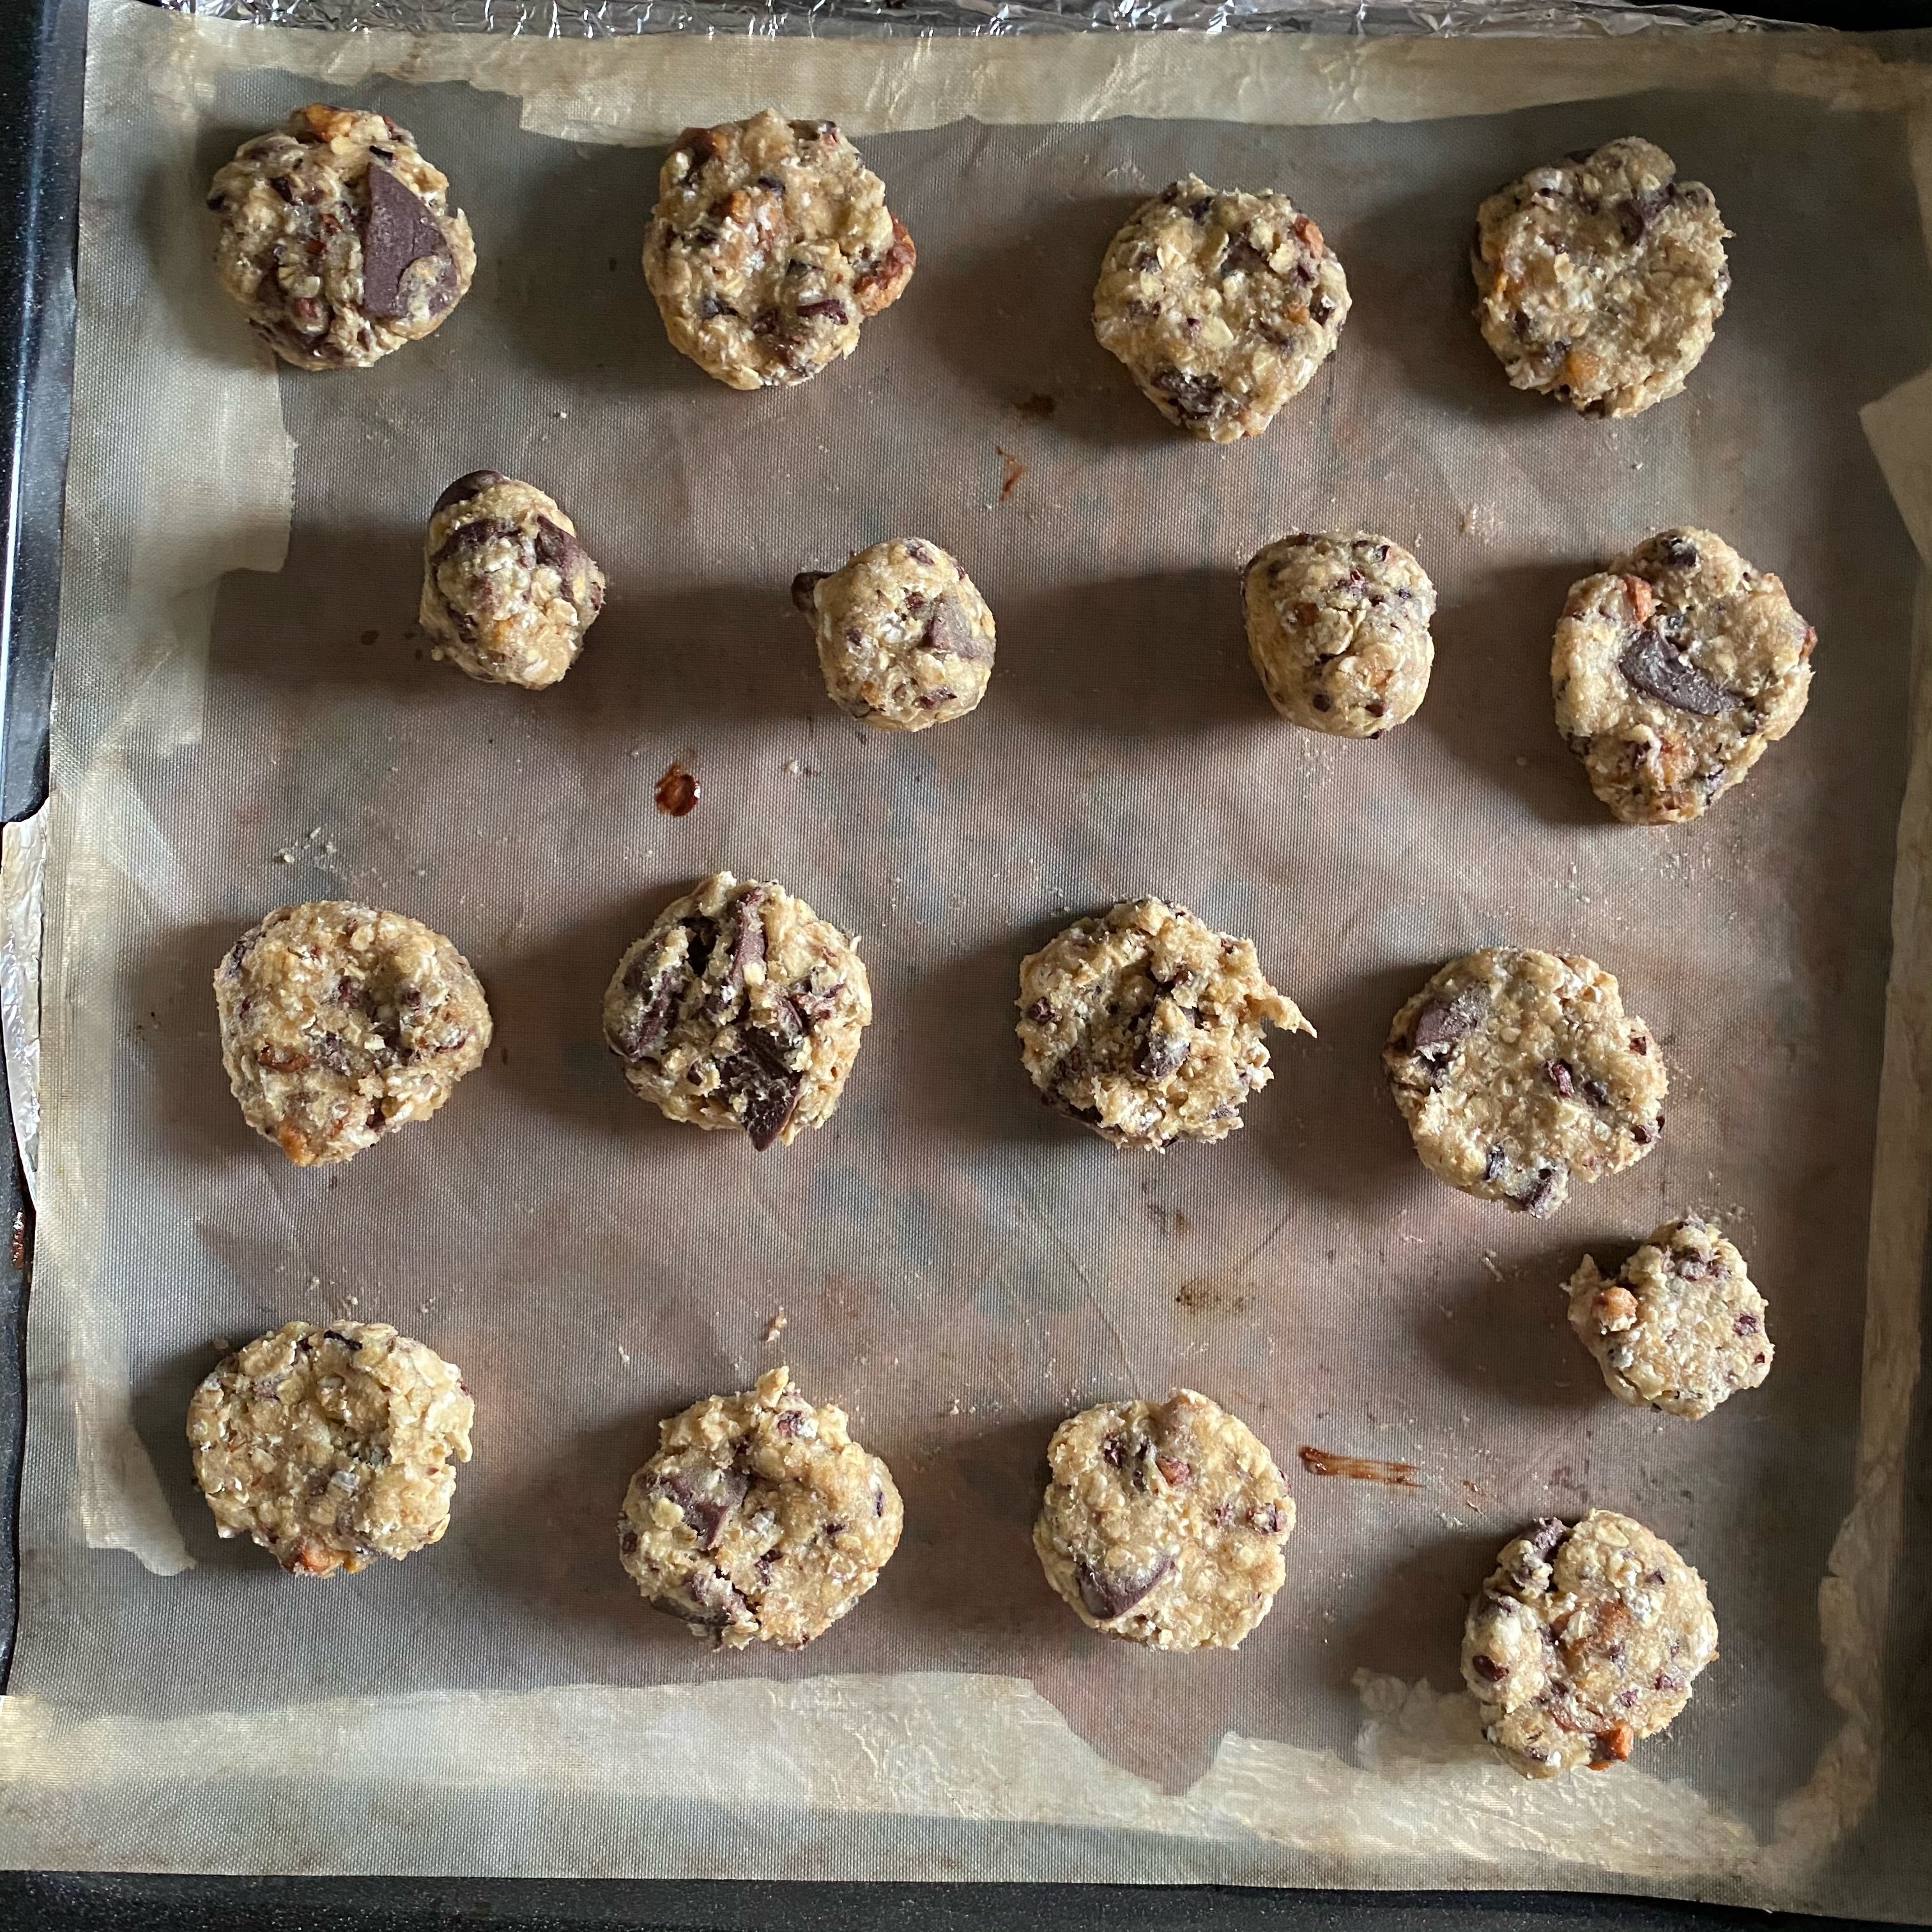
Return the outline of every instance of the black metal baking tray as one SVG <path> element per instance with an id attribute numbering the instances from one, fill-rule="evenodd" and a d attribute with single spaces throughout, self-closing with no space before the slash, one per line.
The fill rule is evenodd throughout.
<path id="1" fill-rule="evenodd" d="M 1670 1932 L 1705 1928 L 1841 1927 L 1852 1922 L 1588 1894 L 1352 1892 L 956 1882 L 938 1862 L 926 1885 L 208 1876 L 0 1872 L 0 1927 L 164 1932 L 202 1926 L 285 1928 L 290 1932 L 430 1932 L 430 1928 L 489 1928 L 491 1932 L 569 1932 L 569 1928 L 785 1928 L 785 1932 L 962 1932 L 962 1928 L 1095 1928 L 1097 1932 L 1542 1932 L 1559 1926 Z M 0 818 L 22 818 L 44 800 L 71 382 L 75 247 L 86 0 L 0 1 Z M 17 1511 L 25 1408 L 24 1328 L 32 1268 L 32 1216 L 10 1138 L 0 1177 L 0 1687 L 10 1658 L 16 1609 Z M 1844 1855 L 1856 1859 L 1860 1844 L 1932 1828 L 1932 1593 L 1923 1582 L 1894 1606 L 1906 1695 L 1881 1795 Z M 1856 31 L 1932 27 L 1932 0 L 1757 0 L 1756 14 Z M 1907 1516 L 1915 1545 L 1932 1545 L 1932 1391 L 1921 1385 L 1908 1460 Z"/>

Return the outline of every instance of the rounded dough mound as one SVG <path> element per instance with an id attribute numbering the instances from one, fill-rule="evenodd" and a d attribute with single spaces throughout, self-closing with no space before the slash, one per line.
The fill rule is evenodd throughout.
<path id="1" fill-rule="evenodd" d="M 1310 729 L 1348 737 L 1372 737 L 1414 716 L 1425 697 L 1434 657 L 1430 626 L 1436 607 L 1436 588 L 1418 560 L 1405 548 L 1382 536 L 1292 534 L 1265 547 L 1252 559 L 1244 573 L 1244 594 L 1250 655 L 1272 704 L 1284 718 Z"/>
<path id="2" fill-rule="evenodd" d="M 432 652 L 478 680 L 541 689 L 559 681 L 576 659 L 586 632 L 602 608 L 607 580 L 579 541 L 574 523 L 550 496 L 533 485 L 487 470 L 472 472 L 451 484 L 437 500 L 427 531 L 418 622 L 433 642 Z"/>
<path id="3" fill-rule="evenodd" d="M 1531 172 L 1482 202 L 1471 254 L 1480 330 L 1515 386 L 1550 394 L 1593 416 L 1628 416 L 1679 392 L 1709 345 L 1730 283 L 1723 244 L 1726 233 L 1710 190 L 1700 183 L 1677 182 L 1672 159 L 1649 141 L 1628 136 Z"/>
<path id="4" fill-rule="evenodd" d="M 1468 1615 L 1462 1652 L 1463 1678 L 1478 1703 L 1484 1735 L 1513 1768 L 1528 1778 L 1550 1778 L 1582 1766 L 1599 1770 L 1628 1757 L 1634 1741 L 1663 1731 L 1689 1702 L 1692 1679 L 1718 1655 L 1718 1628 L 1701 1577 L 1670 1545 L 1627 1516 L 1594 1510 L 1574 1527 L 1550 1518 L 1507 1546 Z"/>
<path id="5" fill-rule="evenodd" d="M 1436 1174 L 1463 1192 L 1543 1215 L 1564 1201 L 1572 1177 L 1590 1182 L 1633 1164 L 1657 1142 L 1668 1081 L 1660 1051 L 1642 1021 L 1624 1012 L 1616 980 L 1590 959 L 1515 948 L 1486 948 L 1447 964 L 1395 1016 L 1383 1054 L 1385 1072 L 1422 1160 Z"/>
<path id="6" fill-rule="evenodd" d="M 221 284 L 242 306 L 256 334 L 286 363 L 308 370 L 369 367 L 404 344 L 433 333 L 470 288 L 476 262 L 466 217 L 448 205 L 446 177 L 423 158 L 409 131 L 378 114 L 314 104 L 295 111 L 281 129 L 249 140 L 214 177 L 207 205 L 222 218 L 215 261 Z"/>
<path id="7" fill-rule="evenodd" d="M 1605 1278 L 1588 1255 L 1568 1286 L 1570 1324 L 1600 1367 L 1606 1385 L 1621 1402 L 1694 1418 L 1706 1416 L 1736 1390 L 1759 1386 L 1767 1376 L 1774 1351 L 1766 1328 L 1766 1302 L 1749 1278 L 1743 1256 L 1717 1228 L 1694 1216 L 1658 1228 L 1612 1277 Z"/>
<path id="8" fill-rule="evenodd" d="M 762 1376 L 752 1392 L 705 1399 L 660 1425 L 660 1449 L 631 1478 L 618 1525 L 620 1561 L 652 1606 L 678 1618 L 722 1648 L 741 1648 L 756 1640 L 794 1649 L 823 1634 L 872 1587 L 898 1544 L 902 1524 L 902 1502 L 886 1465 L 850 1438 L 844 1412 L 834 1406 L 814 1408 L 792 1386 L 782 1366 Z"/>
<path id="9" fill-rule="evenodd" d="M 1745 776 L 1768 746 L 1792 729 L 1808 704 L 1816 633 L 1795 612 L 1778 577 L 1757 571 L 1719 536 L 1698 528 L 1658 532 L 1606 572 L 1573 585 L 1554 637 L 1551 672 L 1557 726 L 1584 764 L 1596 796 L 1625 823 L 1660 824 L 1692 820 Z"/>
<path id="10" fill-rule="evenodd" d="M 1351 304 L 1346 276 L 1316 224 L 1282 193 L 1220 192 L 1191 174 L 1140 206 L 1111 241 L 1094 293 L 1092 318 L 1099 342 L 1125 365 L 1142 391 L 1172 424 L 1194 436 L 1221 442 L 1260 434 L 1334 351 Z"/>
<path id="11" fill-rule="evenodd" d="M 604 1034 L 632 1088 L 671 1119 L 710 1129 L 743 1129 L 760 1151 L 828 1120 L 836 1107 L 872 1013 L 868 982 L 856 941 L 774 884 L 737 880 L 725 871 L 664 908 L 647 933 L 626 950 L 604 997 Z"/>
<path id="12" fill-rule="evenodd" d="M 1141 1400 L 1092 1407 L 1060 1424 L 1047 1452 L 1051 1476 L 1034 1540 L 1049 1583 L 1090 1628 L 1159 1649 L 1234 1648 L 1267 1613 L 1286 1576 L 1282 1547 L 1294 1524 L 1294 1508 L 1268 1450 L 1245 1425 L 1207 1397 L 1184 1388 L 1158 1404 Z"/>
<path id="13" fill-rule="evenodd" d="M 320 902 L 280 908 L 239 939 L 218 968 L 214 982 L 224 1066 L 246 1120 L 299 1166 L 346 1160 L 393 1128 L 436 1112 L 461 1078 L 482 1062 L 493 1028 L 483 990 L 470 964 L 449 940 L 413 918 L 352 902 Z"/>
<path id="14" fill-rule="evenodd" d="M 1240 1127 L 1242 1104 L 1271 1078 L 1264 1026 L 1315 1034 L 1298 1008 L 1263 976 L 1252 941 L 1216 932 L 1187 910 L 1148 897 L 1076 922 L 1021 963 L 1017 1030 L 1026 1070 L 1043 1099 L 1118 1146 L 1162 1150 L 1178 1137 L 1216 1142 Z"/>
<path id="15" fill-rule="evenodd" d="M 646 236 L 643 266 L 672 345 L 714 378 L 739 390 L 802 382 L 856 348 L 862 322 L 898 298 L 913 273 L 916 251 L 904 226 L 886 205 L 884 187 L 832 122 L 786 121 L 769 109 L 742 122 L 685 130 L 662 166 L 658 202 Z"/>
<path id="16" fill-rule="evenodd" d="M 792 585 L 794 601 L 813 620 L 820 662 L 830 698 L 848 715 L 879 728 L 914 731 L 964 716 L 978 706 L 991 679 L 995 648 L 994 620 L 980 592 L 952 556 L 934 543 L 916 538 L 881 542 L 857 553 L 837 572 L 801 572 Z"/>
<path id="17" fill-rule="evenodd" d="M 378 1555 L 400 1558 L 441 1539 L 448 1526 L 458 1463 L 470 1460 L 473 1403 L 455 1366 L 387 1324 L 341 1322 L 323 1330 L 296 1321 L 227 1356 L 196 1388 L 186 1424 L 196 1477 L 224 1538 L 247 1534 L 292 1573 L 319 1575 L 360 1570 Z"/>

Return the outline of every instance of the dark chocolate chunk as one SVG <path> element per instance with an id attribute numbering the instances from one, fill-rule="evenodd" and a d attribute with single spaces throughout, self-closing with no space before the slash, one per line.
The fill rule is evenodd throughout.
<path id="1" fill-rule="evenodd" d="M 1572 1070 L 1568 1061 L 1558 1058 L 1545 1063 L 1544 1071 L 1546 1076 L 1563 1097 L 1571 1097 L 1574 1091 Z"/>
<path id="2" fill-rule="evenodd" d="M 1197 198 L 1188 205 L 1186 212 L 1190 218 L 1198 222 L 1204 220 L 1213 207 L 1213 196 L 1208 196 Z"/>
<path id="3" fill-rule="evenodd" d="M 488 489 L 507 480 L 501 473 L 490 470 L 479 470 L 469 472 L 453 482 L 443 490 L 433 506 L 432 516 L 456 504 L 470 500 Z"/>
<path id="4" fill-rule="evenodd" d="M 1654 623 L 1640 629 L 1618 660 L 1618 668 L 1628 682 L 1671 707 L 1701 716 L 1715 716 L 1729 708 L 1732 700 L 1691 662 L 1673 652 Z"/>
<path id="5" fill-rule="evenodd" d="M 754 1148 L 762 1153 L 777 1142 L 795 1109 L 802 1087 L 802 1076 L 784 1064 L 788 1043 L 775 1033 L 748 1026 L 740 1050 L 719 1063 L 718 1070 L 727 1093 L 742 1103 L 740 1117 Z"/>
<path id="6" fill-rule="evenodd" d="M 1479 1652 L 1471 1657 L 1471 1667 L 1478 1676 L 1490 1683 L 1501 1682 L 1508 1674 L 1508 1668 L 1484 1654 Z"/>
<path id="7" fill-rule="evenodd" d="M 1150 1024 L 1148 1027 L 1134 1058 L 1136 1071 L 1149 1079 L 1162 1079 L 1175 1072 L 1184 1064 L 1189 1052 L 1186 1040 L 1180 1033 Z"/>
<path id="8" fill-rule="evenodd" d="M 955 656 L 971 662 L 990 662 L 994 654 L 992 641 L 980 638 L 960 601 L 950 595 L 940 597 L 933 605 L 920 641 L 921 647 L 937 655 Z"/>
<path id="9" fill-rule="evenodd" d="M 1565 1179 L 1564 1170 L 1559 1166 L 1541 1170 L 1522 1204 L 1530 1214 L 1540 1217 L 1554 1210 L 1564 1190 Z"/>
<path id="10" fill-rule="evenodd" d="M 676 148 L 688 156 L 694 169 L 716 158 L 720 151 L 712 130 L 708 128 L 688 128 L 680 136 Z"/>
<path id="11" fill-rule="evenodd" d="M 791 598 L 796 607 L 808 616 L 816 616 L 815 594 L 816 586 L 832 573 L 808 571 L 799 573 L 794 577 L 790 586 Z"/>
<path id="12" fill-rule="evenodd" d="M 1318 294 L 1309 304 L 1309 312 L 1311 318 L 1317 325 L 1324 325 L 1336 311 L 1337 305 L 1325 292 Z"/>
<path id="13" fill-rule="evenodd" d="M 795 312 L 800 319 L 823 317 L 838 326 L 843 326 L 850 320 L 849 313 L 844 304 L 836 298 L 827 298 L 799 304 Z"/>
<path id="14" fill-rule="evenodd" d="M 1433 1057 L 1438 1065 L 1448 1057 L 1448 1050 L 1478 1023 L 1485 1004 L 1484 994 L 1477 988 L 1466 988 L 1448 1000 L 1432 1000 L 1416 1018 L 1411 1049 L 1419 1056 Z"/>
<path id="15" fill-rule="evenodd" d="M 747 967 L 754 963 L 763 963 L 766 956 L 766 936 L 761 909 L 763 896 L 748 892 L 736 901 L 731 912 L 730 951 L 724 974 L 705 1001 L 706 1016 L 721 1020 L 736 1004 L 746 984 Z M 790 1013 L 782 1007 L 778 1010 L 782 1020 L 791 1021 Z"/>
<path id="16" fill-rule="evenodd" d="M 1082 1601 L 1090 1613 L 1097 1619 L 1108 1621 L 1120 1617 L 1142 1600 L 1173 1565 L 1172 1553 L 1162 1551 L 1145 1570 L 1102 1570 L 1082 1558 L 1076 1560 L 1075 1578 Z"/>
<path id="17" fill-rule="evenodd" d="M 432 258 L 439 263 L 436 287 L 430 297 L 431 309 L 447 306 L 454 292 L 454 265 L 443 231 L 430 208 L 388 168 L 373 160 L 368 170 L 368 205 L 362 221 L 363 309 L 373 316 L 394 318 L 408 313 L 401 291 L 402 278 L 413 262 Z"/>
<path id="18" fill-rule="evenodd" d="M 1734 1334 L 1740 1336 L 1755 1334 L 1760 1331 L 1761 1325 L 1759 1318 L 1753 1313 L 1745 1312 L 1737 1316 L 1733 1324 Z"/>
<path id="19" fill-rule="evenodd" d="M 1688 538 L 1676 532 L 1666 532 L 1654 539 L 1648 547 L 1657 562 L 1666 568 L 1687 570 L 1694 569 L 1699 562 L 1699 552 L 1694 542 Z"/>
<path id="20" fill-rule="evenodd" d="M 714 294 L 707 292 L 700 297 L 698 306 L 698 314 L 700 320 L 711 320 L 722 316 L 736 317 L 738 313 L 733 307 Z"/>
<path id="21" fill-rule="evenodd" d="M 1251 274 L 1270 270 L 1269 256 L 1244 236 L 1231 237 L 1216 269 L 1222 278 L 1237 273 Z"/>
<path id="22" fill-rule="evenodd" d="M 1492 1144 L 1487 1150 L 1482 1178 L 1485 1184 L 1499 1178 L 1504 1165 L 1505 1158 L 1502 1146 Z"/>
<path id="23" fill-rule="evenodd" d="M 668 1036 L 682 988 L 689 982 L 689 968 L 667 958 L 662 946 L 641 952 L 624 974 L 623 988 L 637 997 L 634 1006 L 628 1007 L 619 1028 L 607 1034 L 607 1042 L 621 1059 L 634 1063 L 649 1057 Z"/>
<path id="24" fill-rule="evenodd" d="M 1562 1519 L 1552 1517 L 1537 1520 L 1527 1540 L 1532 1555 L 1546 1562 L 1567 1537 L 1568 1527 Z"/>
<path id="25" fill-rule="evenodd" d="M 749 1490 L 748 1476 L 736 1469 L 706 1468 L 694 1472 L 674 1470 L 657 1478 L 652 1489 L 673 1500 L 698 1538 L 700 1548 L 708 1551 L 716 1547 L 726 1522 Z"/>
<path id="26" fill-rule="evenodd" d="M 1211 418 L 1220 410 L 1223 394 L 1222 385 L 1216 378 L 1205 375 L 1190 375 L 1171 365 L 1156 370 L 1150 379 L 1152 386 L 1166 397 L 1174 415 L 1184 422 L 1204 422 Z"/>

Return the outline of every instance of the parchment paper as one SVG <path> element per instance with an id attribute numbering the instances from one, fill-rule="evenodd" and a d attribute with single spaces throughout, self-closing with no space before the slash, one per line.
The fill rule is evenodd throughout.
<path id="1" fill-rule="evenodd" d="M 68 569 L 49 832 L 40 1242 L 32 1305 L 24 1598 L 13 1691 L 0 1708 L 0 1848 L 10 1863 L 142 1868 L 1534 1885 L 1918 1916 L 1932 1902 L 1923 1840 L 1844 1849 L 1883 1768 L 1929 1151 L 1913 531 L 1925 542 L 1928 272 L 1913 184 L 1927 76 L 1868 49 L 1679 42 L 1505 50 L 1203 40 L 884 48 L 659 41 L 641 47 L 273 35 L 100 0 L 93 15 Z M 224 1348 L 279 1321 L 325 1313 L 394 1320 L 463 1366 L 478 1426 L 447 1540 L 402 1565 L 305 1586 L 220 1544 L 189 1482 L 181 1417 L 192 1384 Z M 658 1418 L 787 1360 L 890 1463 L 905 1492 L 905 1540 L 878 1590 L 796 1657 L 713 1655 L 647 1613 L 615 1559 L 615 1507 Z M 669 351 L 635 266 L 658 156 L 669 131 L 760 104 L 838 113 L 886 176 L 922 262 L 859 354 L 792 392 L 728 394 Z M 1588 952 L 1659 1033 L 1672 1072 L 1670 1127 L 1652 1158 L 1534 1225 L 1463 1198 L 1417 1164 L 1380 1080 L 1377 1049 L 1393 1009 L 1444 956 L 1506 940 Z M 1566 586 L 1636 536 L 1695 520 L 1725 531 L 1818 625 L 1809 713 L 1706 820 L 1658 832 L 1611 824 L 1550 721 L 1548 634 Z M 1508 389 L 1468 319 L 1462 249 L 1477 200 L 1547 155 L 1640 128 L 1711 183 L 1729 219 L 1736 284 L 1715 345 L 1686 396 L 1632 423 L 1601 424 Z M 661 1121 L 628 1094 L 597 1036 L 598 994 L 622 944 L 694 877 L 718 865 L 777 878 L 865 939 L 878 1013 L 839 1114 L 825 1131 L 765 1157 Z M 490 990 L 499 1047 L 434 1123 L 350 1166 L 300 1173 L 248 1135 L 219 1066 L 208 980 L 226 945 L 283 902 L 356 896 L 448 932 Z M 326 88 L 390 112 L 452 175 L 480 239 L 476 285 L 452 321 L 374 372 L 278 376 L 213 285 L 199 199 L 208 172 L 247 134 Z M 1018 1067 L 1010 1004 L 1018 958 L 1076 912 L 1152 890 L 1254 939 L 1321 1031 L 1276 1048 L 1276 1081 L 1232 1142 L 1134 1160 L 1056 1121 Z M 1090 1636 L 1044 1587 L 1028 1544 L 1047 1434 L 1085 1402 L 1201 1388 L 1270 1442 L 1300 1504 L 1274 1615 L 1236 1655 L 1159 1657 Z M 1628 1510 L 1676 1544 L 1708 1579 L 1724 1658 L 1668 1736 L 1604 1776 L 1533 1787 L 1486 1760 L 1456 1684 L 1463 1603 L 1528 1517 Z M 1086 299 L 1106 238 L 1137 199 L 1190 167 L 1225 182 L 1280 183 L 1315 213 L 1348 268 L 1356 304 L 1340 354 L 1268 436 L 1220 450 L 1175 436 L 1092 342 Z M 1254 548 L 1290 528 L 1385 530 L 1416 548 L 1441 592 L 1436 679 L 1418 718 L 1372 744 L 1319 743 L 1268 712 L 1244 659 L 1234 573 Z M 535 697 L 476 687 L 428 660 L 412 628 L 421 521 L 442 482 L 486 464 L 550 487 L 613 583 L 579 666 Z M 1608 1258 L 1696 1208 L 1723 1218 L 1770 1298 L 1778 1362 L 1763 1389 L 1694 1426 L 1615 1406 L 1568 1334 L 1559 1286 L 1586 1248 Z M 868 734 L 832 711 L 785 591 L 791 574 L 893 532 L 952 548 L 1001 626 L 991 694 L 971 720 L 904 741 Z M 1416 1466 L 1414 1486 L 1355 1484 L 1304 1472 L 1301 1445 Z M 704 796 L 689 818 L 659 817 L 651 788 L 681 756 Z"/>

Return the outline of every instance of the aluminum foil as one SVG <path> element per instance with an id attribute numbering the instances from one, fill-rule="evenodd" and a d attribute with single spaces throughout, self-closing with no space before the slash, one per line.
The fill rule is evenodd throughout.
<path id="1" fill-rule="evenodd" d="M 770 36 L 970 34 L 1161 29 L 1213 32 L 1274 31 L 1337 34 L 1574 36 L 1633 34 L 1688 28 L 1709 32 L 1824 31 L 1692 6 L 1636 7 L 1608 0 L 1065 0 L 1065 4 L 1028 4 L 1019 0 L 745 0 L 692 4 L 690 0 L 158 0 L 168 10 L 197 16 L 326 29 L 484 32 L 576 38 L 658 32 L 739 33 Z"/>

